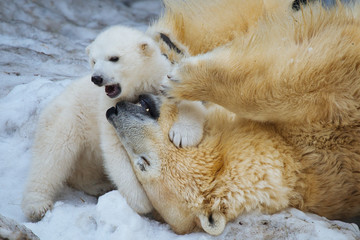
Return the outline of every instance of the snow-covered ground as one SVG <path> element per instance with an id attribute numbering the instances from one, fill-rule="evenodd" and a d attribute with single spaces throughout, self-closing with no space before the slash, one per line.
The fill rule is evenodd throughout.
<path id="1" fill-rule="evenodd" d="M 166 224 L 162 224 L 138 215 L 131 209 L 117 191 L 110 192 L 97 199 L 66 187 L 58 198 L 53 210 L 48 212 L 39 223 L 29 223 L 20 209 L 21 198 L 28 172 L 30 160 L 30 150 L 39 113 L 48 102 L 58 94 L 74 79 L 90 72 L 84 49 L 101 30 L 110 25 L 122 24 L 145 30 L 152 19 L 156 18 L 162 9 L 160 0 L 137 1 L 125 0 L 84 0 L 80 1 L 64 0 L 13 0 L 9 1 L 0 1 L 0 214 L 24 224 L 42 239 L 211 239 L 215 239 L 204 233 L 195 233 L 183 236 L 175 235 Z M 357 225 L 334 221 L 310 214 L 306 214 L 294 209 L 289 209 L 278 214 L 272 215 L 250 214 L 240 217 L 232 223 L 228 224 L 224 233 L 216 239 L 360 239 L 360 232 Z"/>

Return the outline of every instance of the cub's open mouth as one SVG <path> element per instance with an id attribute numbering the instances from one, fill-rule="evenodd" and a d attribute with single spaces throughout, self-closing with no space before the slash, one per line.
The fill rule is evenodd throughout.
<path id="1" fill-rule="evenodd" d="M 108 97 L 109 96 L 110 98 L 114 98 L 118 96 L 121 92 L 121 88 L 119 84 L 115 84 L 111 85 L 106 85 L 105 87 L 105 91 Z"/>

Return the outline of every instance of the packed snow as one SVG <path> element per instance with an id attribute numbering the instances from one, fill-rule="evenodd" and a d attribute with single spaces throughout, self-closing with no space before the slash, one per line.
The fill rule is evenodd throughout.
<path id="1" fill-rule="evenodd" d="M 36 223 L 29 222 L 22 213 L 20 205 L 31 159 L 31 148 L 40 111 L 73 80 L 90 72 L 85 52 L 85 48 L 100 31 L 110 25 L 121 24 L 144 30 L 160 14 L 162 5 L 160 0 L 137 1 L 125 0 L 79 1 L 65 0 L 61 1 L 49 0 L 14 0 L 12 1 L 0 1 L 0 205 L 0 214 L 26 226 L 42 239 L 183 239 L 291 239 L 360 239 L 360 232 L 357 225 L 338 221 L 331 221 L 313 214 L 307 214 L 295 209 L 288 209 L 278 214 L 268 215 L 253 213 L 241 216 L 235 221 L 228 224 L 223 234 L 215 238 L 205 233 L 194 233 L 181 236 L 174 233 L 167 224 L 160 223 L 137 214 L 129 207 L 123 197 L 116 191 L 109 192 L 98 199 L 67 187 L 63 191 L 58 197 L 53 209 L 47 213 L 43 219 Z"/>

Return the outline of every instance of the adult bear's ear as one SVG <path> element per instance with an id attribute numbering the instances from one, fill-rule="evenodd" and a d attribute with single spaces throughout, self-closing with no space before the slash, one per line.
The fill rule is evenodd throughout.
<path id="1" fill-rule="evenodd" d="M 150 44 L 146 42 L 143 42 L 139 44 L 139 48 L 141 53 L 146 56 L 150 57 L 152 54 L 154 50 Z"/>
<path id="2" fill-rule="evenodd" d="M 212 235 L 220 235 L 224 230 L 226 223 L 225 215 L 219 212 L 212 212 L 214 213 L 210 213 L 207 217 L 206 215 L 202 214 L 198 216 L 202 227 L 204 231 Z"/>

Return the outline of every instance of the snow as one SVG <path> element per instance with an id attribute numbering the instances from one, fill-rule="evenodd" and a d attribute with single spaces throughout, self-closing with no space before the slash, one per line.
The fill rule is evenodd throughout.
<path id="1" fill-rule="evenodd" d="M 188 240 L 195 239 L 205 240 L 216 239 L 332 239 L 360 239 L 360 232 L 357 225 L 336 221 L 331 221 L 313 214 L 307 214 L 295 209 L 288 209 L 278 214 L 268 215 L 254 213 L 241 216 L 235 221 L 228 224 L 223 234 L 216 238 L 204 233 L 196 233 L 180 236 L 172 232 L 169 226 L 138 215 L 129 207 L 123 197 L 116 191 L 109 192 L 98 199 L 67 187 L 63 191 L 59 196 L 52 211 L 48 212 L 40 222 L 34 223 L 28 222 L 21 210 L 20 205 L 31 158 L 30 151 L 39 114 L 46 104 L 63 90 L 73 80 L 90 72 L 85 52 L 85 48 L 100 31 L 113 24 L 122 24 L 142 30 L 146 29 L 149 23 L 159 15 L 162 6 L 160 0 L 138 1 L 125 0 L 79 1 L 66 0 L 62 1 L 48 0 L 15 0 L 13 1 L 0 1 L 0 178 L 0 214 L 24 224 L 42 239 L 184 239 Z"/>

